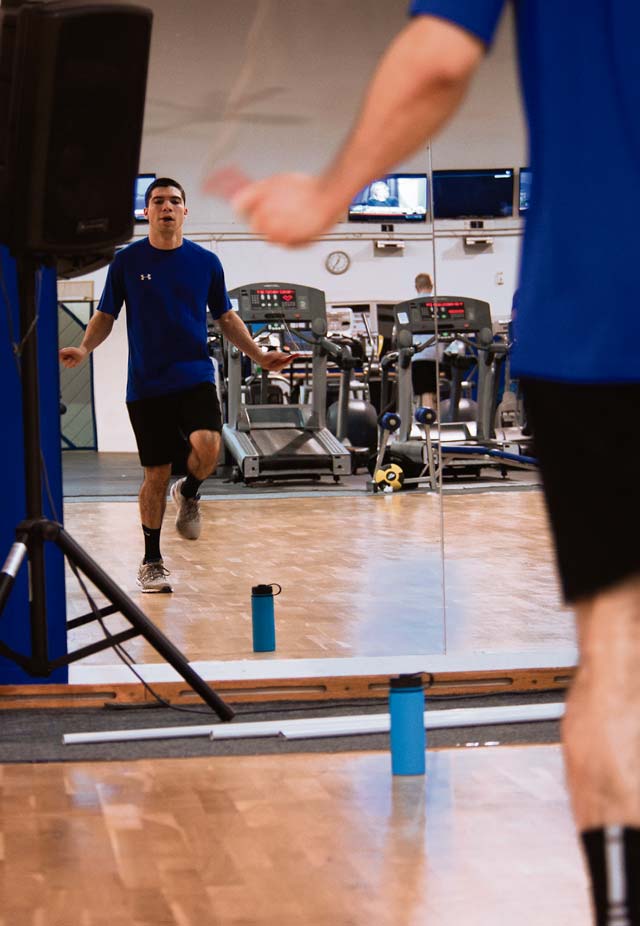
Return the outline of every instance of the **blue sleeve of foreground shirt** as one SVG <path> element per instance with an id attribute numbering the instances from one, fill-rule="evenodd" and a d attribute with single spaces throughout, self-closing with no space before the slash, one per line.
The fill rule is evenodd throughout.
<path id="1" fill-rule="evenodd" d="M 231 303 L 226 288 L 223 268 L 218 258 L 214 256 L 214 264 L 208 296 L 207 302 L 211 315 L 214 319 L 218 319 L 224 314 L 231 309 Z"/>
<path id="2" fill-rule="evenodd" d="M 475 35 L 488 45 L 491 41 L 506 0 L 412 0 L 409 11 L 411 16 L 424 14 L 431 15 L 451 21 Z"/>
<path id="3" fill-rule="evenodd" d="M 122 262 L 118 254 L 109 267 L 106 281 L 97 310 L 113 316 L 117 318 L 122 307 L 125 297 L 125 292 L 123 283 Z"/>

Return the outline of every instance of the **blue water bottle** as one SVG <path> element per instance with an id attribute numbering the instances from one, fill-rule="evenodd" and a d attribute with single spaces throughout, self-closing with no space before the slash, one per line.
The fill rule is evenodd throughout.
<path id="1" fill-rule="evenodd" d="M 389 705 L 390 713 L 390 741 L 393 775 L 421 775 L 425 773 L 426 736 L 424 720 L 425 701 L 423 680 L 420 674 L 410 675 L 406 674 L 390 679 Z"/>
<path id="2" fill-rule="evenodd" d="M 257 652 L 274 652 L 275 645 L 274 597 L 282 591 L 281 586 L 276 583 L 268 584 L 262 584 L 252 587 L 252 595 L 251 599 L 252 615 L 253 650 Z M 279 590 L 274 594 L 274 587 Z"/>

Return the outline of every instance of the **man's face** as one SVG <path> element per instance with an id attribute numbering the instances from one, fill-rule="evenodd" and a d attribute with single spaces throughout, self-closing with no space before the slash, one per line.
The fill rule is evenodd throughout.
<path id="1" fill-rule="evenodd" d="M 166 233 L 170 231 L 174 233 L 181 230 L 188 211 L 184 203 L 180 190 L 173 186 L 153 188 L 148 207 L 143 211 L 152 228 L 161 233 Z"/>

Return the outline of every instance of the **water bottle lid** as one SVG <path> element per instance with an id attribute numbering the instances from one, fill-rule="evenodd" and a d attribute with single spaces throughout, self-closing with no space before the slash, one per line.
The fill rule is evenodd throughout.
<path id="1" fill-rule="evenodd" d="M 253 586 L 251 592 L 253 596 L 273 596 L 273 585 L 260 584 L 259 585 Z"/>
<path id="2" fill-rule="evenodd" d="M 390 688 L 393 689 L 424 688 L 424 682 L 422 673 L 417 673 L 413 674 L 404 674 L 390 679 Z"/>

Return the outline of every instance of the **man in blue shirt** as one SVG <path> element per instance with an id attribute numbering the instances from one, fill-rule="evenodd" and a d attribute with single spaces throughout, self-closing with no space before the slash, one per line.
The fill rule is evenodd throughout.
<path id="1" fill-rule="evenodd" d="M 129 351 L 127 405 L 145 475 L 138 499 L 146 550 L 136 579 L 143 593 L 172 592 L 160 550 L 160 535 L 172 465 L 185 438 L 189 441 L 188 475 L 171 485 L 171 497 L 176 506 L 176 528 L 184 538 L 196 540 L 201 530 L 198 487 L 215 470 L 220 450 L 221 415 L 207 341 L 207 306 L 227 339 L 266 370 L 280 371 L 296 356 L 278 351 L 263 353 L 236 312 L 232 311 L 221 263 L 214 254 L 183 237 L 183 224 L 188 211 L 183 187 L 171 178 L 158 178 L 147 188 L 145 214 L 149 222 L 149 236 L 119 252 L 111 264 L 99 306 L 88 325 L 81 345 L 60 350 L 61 363 L 67 367 L 77 366 L 108 337 L 124 303 L 126 308 Z"/>
<path id="2" fill-rule="evenodd" d="M 529 129 L 533 190 L 524 243 L 512 368 L 521 381 L 536 442 L 564 592 L 576 610 L 580 661 L 568 701 L 563 733 L 569 787 L 592 878 L 594 905 L 598 925 L 640 926 L 640 559 L 628 525 L 640 522 L 640 491 L 636 470 L 640 447 L 636 412 L 640 404 L 640 315 L 633 297 L 637 287 L 636 224 L 640 209 L 640 70 L 637 66 L 640 5 L 636 0 L 559 0 L 515 0 L 520 67 Z M 300 245 L 327 231 L 345 212 L 354 194 L 425 143 L 457 108 L 494 32 L 506 0 L 413 0 L 410 24 L 394 39 L 376 69 L 357 122 L 335 159 L 320 176 L 282 175 L 247 186 L 234 199 L 255 232 L 281 244 Z M 616 459 L 609 461 L 609 446 L 596 438 L 595 423 L 603 420 Z M 604 488 L 592 475 L 605 473 Z"/>

